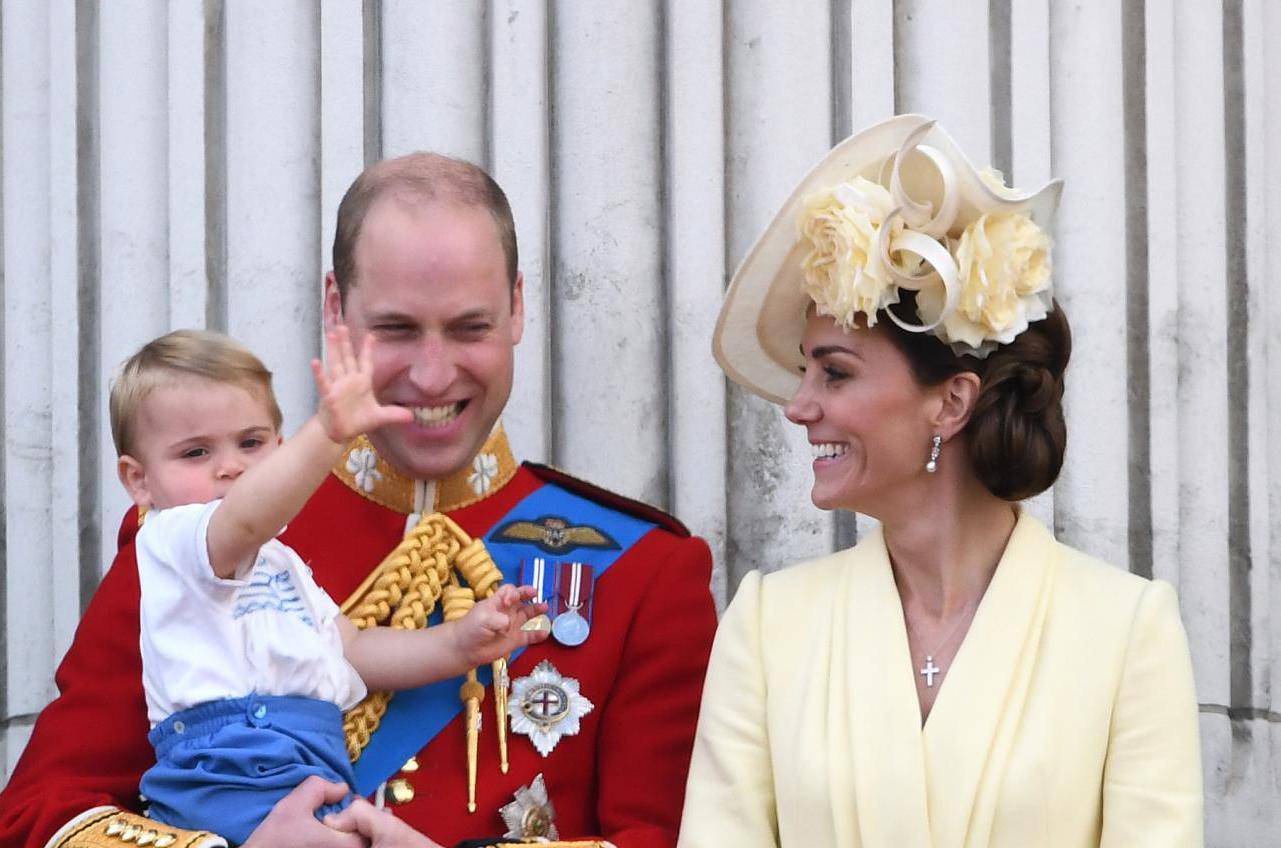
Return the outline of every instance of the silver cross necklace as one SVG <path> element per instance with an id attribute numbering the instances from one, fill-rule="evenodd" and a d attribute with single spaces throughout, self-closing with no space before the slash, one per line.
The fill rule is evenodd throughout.
<path id="1" fill-rule="evenodd" d="M 933 654 L 938 653 L 950 645 L 955 638 L 968 624 L 972 623 L 973 617 L 982 596 L 980 595 L 963 614 L 957 625 L 949 632 L 946 638 L 937 644 L 932 651 L 927 651 L 925 665 L 916 672 L 925 678 L 927 688 L 933 688 L 936 676 L 941 674 L 943 669 L 934 663 Z"/>

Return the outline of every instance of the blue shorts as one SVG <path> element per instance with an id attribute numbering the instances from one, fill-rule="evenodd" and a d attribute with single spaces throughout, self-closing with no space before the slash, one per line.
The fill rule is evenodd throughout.
<path id="1" fill-rule="evenodd" d="M 333 703 L 302 696 L 251 696 L 205 703 L 174 714 L 151 730 L 148 737 L 156 751 L 157 763 L 142 777 L 140 792 L 150 803 L 149 817 L 163 823 L 192 830 L 208 830 L 238 843 L 244 842 L 279 800 L 311 775 L 354 786 L 354 775 L 346 751 L 340 709 Z M 317 817 L 346 807 L 353 798 L 350 792 L 342 802 L 318 809 Z"/>

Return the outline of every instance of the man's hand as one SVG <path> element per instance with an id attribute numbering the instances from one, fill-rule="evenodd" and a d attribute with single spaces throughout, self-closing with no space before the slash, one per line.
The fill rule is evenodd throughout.
<path id="1" fill-rule="evenodd" d="M 529 604 L 523 603 L 535 597 L 536 591 L 532 586 L 515 587 L 505 583 L 489 598 L 478 602 L 460 619 L 456 620 L 455 645 L 460 655 L 467 658 L 469 668 L 479 666 L 509 655 L 515 649 L 542 641 L 549 635 L 545 630 L 522 630 L 524 623 L 548 611 L 545 603 Z"/>
<path id="2" fill-rule="evenodd" d="M 241 848 L 366 848 L 368 842 L 356 832 L 339 830 L 325 825 L 315 818 L 315 811 L 323 805 L 338 803 L 348 792 L 347 785 L 340 783 L 332 783 L 314 775 L 309 777 L 276 804 L 272 811 L 253 832 Z M 390 846 L 401 843 L 385 843 Z M 435 843 L 425 842 L 429 847 Z"/>
<path id="3" fill-rule="evenodd" d="M 339 324 L 327 331 L 328 352 L 324 366 L 319 360 L 311 360 L 319 397 L 317 416 L 328 438 L 335 443 L 343 444 L 358 435 L 385 425 L 407 423 L 413 420 L 413 413 L 405 407 L 380 405 L 374 395 L 372 384 L 372 336 L 365 337 L 359 356 L 354 353 L 347 326 Z"/>
<path id="4" fill-rule="evenodd" d="M 342 812 L 325 816 L 324 823 L 331 829 L 351 834 L 359 834 L 369 840 L 370 848 L 443 848 L 439 844 L 422 835 L 397 818 L 388 810 L 379 810 L 363 799 L 358 798 Z"/>

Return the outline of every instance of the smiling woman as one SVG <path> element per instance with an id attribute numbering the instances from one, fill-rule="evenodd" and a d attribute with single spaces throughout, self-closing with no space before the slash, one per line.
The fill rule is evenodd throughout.
<path id="1" fill-rule="evenodd" d="M 875 126 L 839 144 L 808 174 L 739 268 L 726 297 L 713 347 L 730 378 L 778 404 L 807 434 L 813 450 L 814 504 L 856 510 L 882 522 L 853 549 L 761 577 L 748 574 L 721 623 L 709 668 L 686 800 L 680 845 L 881 846 L 1199 846 L 1202 811 L 1196 704 L 1187 644 L 1171 587 L 1124 573 L 1061 544 L 1017 502 L 1051 486 L 1063 465 L 1066 431 L 1061 403 L 1072 341 L 1066 317 L 1053 299 L 1049 232 L 1062 184 L 1027 193 L 1008 188 L 995 172 L 976 170 L 947 135 L 930 120 L 909 114 Z"/>

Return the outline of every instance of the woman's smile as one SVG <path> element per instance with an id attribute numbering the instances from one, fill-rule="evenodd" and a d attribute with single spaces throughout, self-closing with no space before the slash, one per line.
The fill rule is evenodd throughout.
<path id="1" fill-rule="evenodd" d="M 811 449 L 812 456 L 814 460 L 815 468 L 825 467 L 834 463 L 840 459 L 847 453 L 848 445 L 843 442 L 811 442 Z"/>

